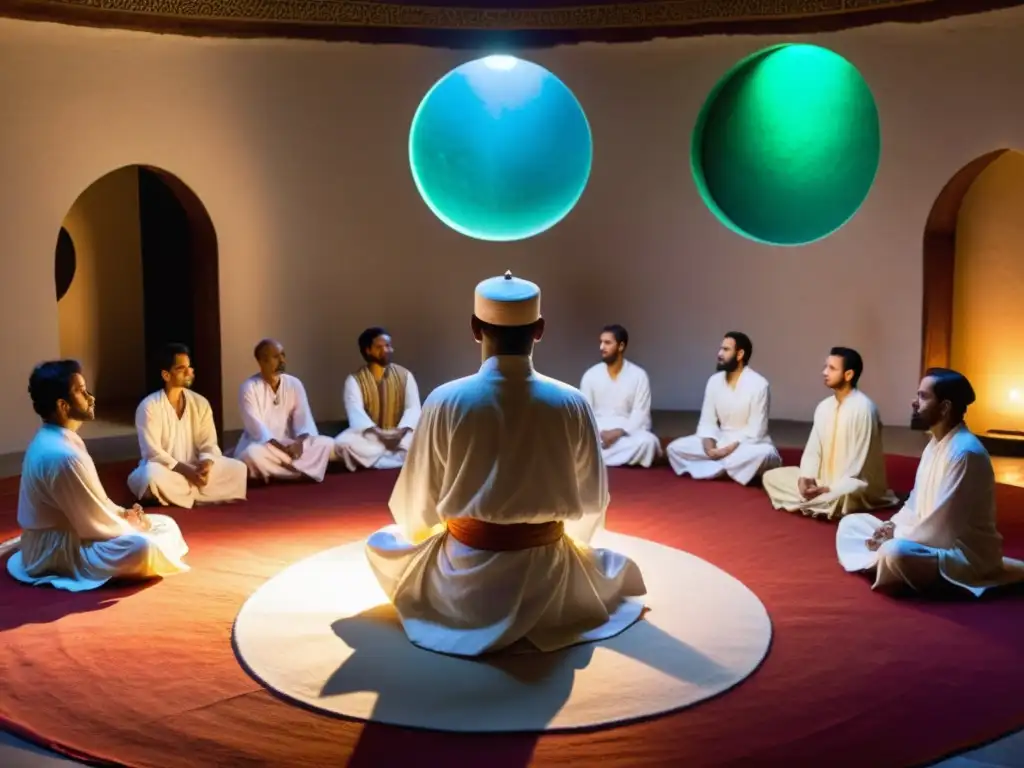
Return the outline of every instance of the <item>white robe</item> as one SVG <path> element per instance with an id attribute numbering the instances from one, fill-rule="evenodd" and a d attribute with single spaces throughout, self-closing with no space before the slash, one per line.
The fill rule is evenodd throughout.
<path id="1" fill-rule="evenodd" d="M 416 645 L 442 653 L 471 656 L 501 649 L 523 640 L 544 652 L 616 635 L 634 623 L 642 613 L 643 603 L 625 598 L 647 593 L 640 570 L 629 558 L 612 551 L 588 547 L 589 540 L 603 527 L 609 495 L 594 417 L 585 399 L 577 389 L 534 372 L 530 357 L 503 356 L 487 359 L 477 374 L 445 384 L 429 395 L 407 460 L 389 502 L 396 523 L 372 535 L 366 544 L 370 565 L 399 614 L 408 637 Z M 518 551 L 484 552 L 464 545 L 443 530 L 445 520 L 465 517 L 499 524 L 565 522 L 565 535 L 554 544 Z"/>
<path id="2" fill-rule="evenodd" d="M 743 368 L 734 388 L 729 385 L 725 371 L 718 371 L 708 379 L 696 434 L 675 440 L 668 445 L 666 450 L 670 464 L 677 475 L 688 474 L 698 480 L 715 478 L 724 474 L 742 485 L 748 484 L 762 472 L 781 465 L 781 458 L 768 433 L 770 402 L 770 386 L 765 378 L 750 368 Z M 709 459 L 703 448 L 703 439 L 712 439 L 720 449 L 736 442 L 739 446 L 723 459 Z"/>
<path id="3" fill-rule="evenodd" d="M 336 453 L 350 471 L 355 471 L 358 467 L 382 469 L 397 469 L 403 465 L 413 438 L 412 430 L 404 435 L 396 451 L 388 451 L 380 440 L 373 434 L 364 433 L 376 425 L 367 413 L 359 384 L 354 375 L 349 375 L 345 381 L 344 398 L 348 427 L 335 438 Z M 419 421 L 421 410 L 420 396 L 417 384 L 412 374 L 408 373 L 405 385 L 405 404 L 403 413 L 397 429 L 415 430 Z"/>
<path id="4" fill-rule="evenodd" d="M 883 524 L 878 518 L 866 513 L 850 515 L 840 521 L 836 541 L 839 563 L 849 572 L 876 569 L 874 589 L 903 583 L 918 591 L 925 590 L 940 578 L 979 596 L 990 588 L 1024 580 L 1024 562 L 1002 557 L 1002 538 L 997 529 L 994 475 L 990 457 L 976 436 L 962 424 L 938 441 L 933 438 L 924 451 L 916 475 L 914 488 L 907 502 L 891 519 L 895 526 L 894 537 L 873 552 L 865 544 Z"/>
<path id="5" fill-rule="evenodd" d="M 128 486 L 137 499 L 156 498 L 161 504 L 190 508 L 196 503 L 205 504 L 246 499 L 247 467 L 243 462 L 223 456 L 218 444 L 211 406 L 205 397 L 184 389 L 185 408 L 180 418 L 163 389 L 142 400 L 136 411 L 135 422 L 142 458 L 140 464 L 128 477 Z M 174 470 L 179 462 L 195 466 L 200 461 L 211 461 L 207 484 L 201 488 L 191 485 L 184 476 Z"/>
<path id="6" fill-rule="evenodd" d="M 853 389 L 841 404 L 835 396 L 826 397 L 816 408 L 811 432 L 798 467 L 781 467 L 764 474 L 763 485 L 775 509 L 799 511 L 806 515 L 832 518 L 861 510 L 891 507 L 899 501 L 887 485 L 881 421 L 875 404 L 858 389 Z M 799 493 L 798 481 L 801 477 L 816 479 L 817 485 L 830 488 L 829 492 L 807 502 Z"/>
<path id="7" fill-rule="evenodd" d="M 47 584 L 69 591 L 84 591 L 94 589 L 115 578 L 140 579 L 168 576 L 190 570 L 182 559 L 189 550 L 174 519 L 163 515 L 149 515 L 153 528 L 146 532 L 138 532 L 124 518 L 125 510 L 112 502 L 105 493 L 93 462 L 81 437 L 68 429 L 46 424 L 39 430 L 25 453 L 20 484 L 17 519 L 22 531 L 20 549 L 8 559 L 7 569 L 16 580 L 33 585 Z"/>
<path id="8" fill-rule="evenodd" d="M 323 481 L 329 461 L 334 457 L 334 443 L 331 438 L 320 435 L 312 415 L 305 390 L 300 380 L 288 374 L 281 374 L 277 394 L 260 375 L 256 374 L 243 382 L 240 388 L 239 400 L 244 432 L 232 455 L 248 466 L 250 476 L 268 482 L 273 479 L 297 479 L 304 475 L 318 482 Z M 270 443 L 272 439 L 285 446 L 295 442 L 300 435 L 304 435 L 302 456 L 294 460 L 287 454 Z"/>
<path id="9" fill-rule="evenodd" d="M 644 369 L 626 360 L 617 377 L 612 380 L 606 364 L 600 363 L 589 369 L 582 378 L 580 389 L 593 409 L 599 431 L 624 430 L 625 434 L 609 447 L 601 449 L 606 466 L 638 465 L 649 468 L 654 460 L 662 454 L 660 440 L 652 433 L 651 406 L 652 399 L 649 379 Z"/>

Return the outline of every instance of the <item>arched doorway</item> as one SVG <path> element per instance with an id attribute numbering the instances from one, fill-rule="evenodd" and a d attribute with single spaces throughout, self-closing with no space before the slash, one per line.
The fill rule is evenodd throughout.
<path id="1" fill-rule="evenodd" d="M 931 367 L 950 367 L 953 335 L 957 220 L 966 194 L 983 171 L 1009 149 L 999 149 L 976 158 L 958 171 L 946 184 L 934 202 L 926 223 L 923 242 L 923 284 L 921 373 Z"/>
<path id="2" fill-rule="evenodd" d="M 1007 148 L 988 153 L 967 164 L 947 183 L 933 205 L 924 234 L 922 345 L 921 370 L 934 366 L 953 367 L 965 373 L 973 382 L 978 399 L 971 413 L 971 429 L 990 437 L 1024 432 L 1024 363 L 1012 351 L 1024 337 L 1024 308 L 1019 299 L 1020 286 L 1024 284 L 1024 263 L 1019 255 L 1024 248 L 1024 220 L 1019 213 L 1024 207 L 1024 153 Z"/>
<path id="3" fill-rule="evenodd" d="M 197 373 L 195 389 L 210 400 L 219 431 L 222 426 L 222 395 L 217 238 L 214 226 L 202 202 L 183 181 L 168 171 L 150 166 L 131 165 L 117 169 L 96 180 L 79 195 L 62 222 L 55 255 L 61 354 L 81 360 L 98 400 L 98 417 L 127 433 L 133 428 L 134 409 L 143 396 L 162 386 L 156 356 L 164 344 L 177 341 L 189 345 Z"/>

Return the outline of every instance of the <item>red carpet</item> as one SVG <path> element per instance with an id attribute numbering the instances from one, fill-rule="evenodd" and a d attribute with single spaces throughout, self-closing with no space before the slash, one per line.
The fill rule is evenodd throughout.
<path id="1" fill-rule="evenodd" d="M 1024 726 L 1019 694 L 1024 687 L 1024 597 L 1017 591 L 980 600 L 898 601 L 871 593 L 866 579 L 842 573 L 834 558 L 834 525 L 772 511 L 761 491 L 724 482 L 697 483 L 660 469 L 613 471 L 610 528 L 691 551 L 741 579 L 762 598 L 774 622 L 775 642 L 763 667 L 737 689 L 692 709 L 639 724 L 595 732 L 542 736 L 453 736 L 331 719 L 277 700 L 242 672 L 231 651 L 231 625 L 240 605 L 263 581 L 302 557 L 365 535 L 388 520 L 385 504 L 395 473 L 332 474 L 324 484 L 254 489 L 246 505 L 176 514 L 191 545 L 192 573 L 149 586 L 76 595 L 19 586 L 4 574 L 0 580 L 0 725 L 67 754 L 137 766 L 363 766 L 432 765 L 513 768 L 528 765 L 672 766 L 749 765 L 909 766 L 928 762 Z M 1024 556 L 1024 490 L 1000 486 L 999 499 L 1008 555 Z M 898 491 L 909 490 L 916 460 L 889 458 L 890 480 Z M 0 490 L 0 530 L 12 530 L 15 496 Z M 104 470 L 110 491 L 123 487 L 125 468 Z M 345 589 L 345 584 L 321 584 L 319 589 Z"/>

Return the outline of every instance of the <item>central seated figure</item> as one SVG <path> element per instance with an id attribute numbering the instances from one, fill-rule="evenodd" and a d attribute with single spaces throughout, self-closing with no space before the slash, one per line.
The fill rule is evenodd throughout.
<path id="1" fill-rule="evenodd" d="M 512 646 L 548 651 L 616 635 L 640 619 L 644 604 L 631 598 L 647 593 L 639 567 L 625 555 L 588 546 L 591 539 L 603 526 L 610 497 L 594 413 L 579 390 L 534 371 L 531 351 L 544 332 L 539 286 L 508 274 L 478 284 L 471 331 L 482 348 L 483 363 L 478 373 L 440 386 L 426 399 L 409 453 L 389 502 L 396 523 L 370 536 L 366 547 L 371 568 L 397 611 L 410 641 L 426 650 L 473 657 Z"/>

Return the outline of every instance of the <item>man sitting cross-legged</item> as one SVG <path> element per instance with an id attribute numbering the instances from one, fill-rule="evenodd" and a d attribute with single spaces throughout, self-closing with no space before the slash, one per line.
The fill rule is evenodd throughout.
<path id="1" fill-rule="evenodd" d="M 932 437 L 921 458 L 912 493 L 904 506 L 886 523 L 867 513 L 851 514 L 840 521 L 836 539 L 839 561 L 845 570 L 874 572 L 874 589 L 908 588 L 923 593 L 947 583 L 977 596 L 994 587 L 1024 580 L 1024 562 L 1002 556 L 1002 538 L 996 527 L 995 480 L 991 460 L 984 447 L 963 421 L 967 408 L 975 399 L 973 388 L 962 374 L 948 369 L 934 368 L 926 372 L 912 405 L 915 425 L 927 429 Z"/>
<path id="2" fill-rule="evenodd" d="M 608 466 L 636 465 L 649 467 L 662 452 L 660 442 L 651 430 L 651 392 L 649 378 L 644 369 L 626 359 L 626 351 L 629 341 L 629 334 L 622 325 L 608 325 L 601 331 L 599 344 L 602 362 L 589 369 L 583 376 L 580 389 L 594 411 L 598 426 L 604 462 Z"/>
<path id="3" fill-rule="evenodd" d="M 175 521 L 164 515 L 146 515 L 138 504 L 127 510 L 109 500 L 79 431 L 83 423 L 95 419 L 95 399 L 88 391 L 79 363 L 72 360 L 45 362 L 35 368 L 30 378 L 29 391 L 34 409 L 44 422 L 25 453 L 20 484 L 17 517 L 22 533 L 19 550 L 10 557 L 6 568 L 15 579 L 31 585 L 47 585 L 70 591 L 92 590 L 113 579 L 144 579 L 167 576 L 190 570 L 183 560 L 188 548 Z"/>
<path id="4" fill-rule="evenodd" d="M 678 439 L 669 444 L 666 451 L 671 465 L 677 475 L 689 474 L 696 480 L 710 479 L 725 475 L 743 485 L 747 485 L 764 471 L 781 464 L 781 458 L 768 433 L 770 390 L 767 380 L 749 367 L 753 344 L 745 333 L 730 332 L 725 335 L 719 349 L 715 374 L 710 377 L 707 384 L 696 434 Z"/>
<path id="5" fill-rule="evenodd" d="M 403 465 L 420 416 L 421 406 L 417 383 L 411 372 L 392 362 L 393 350 L 391 336 L 384 328 L 372 327 L 360 334 L 358 344 L 366 365 L 346 379 L 344 389 L 344 402 L 349 427 L 335 438 L 336 453 L 350 471 L 358 468 L 395 469 Z"/>
<path id="6" fill-rule="evenodd" d="M 334 443 L 331 438 L 320 435 L 312 415 L 305 389 L 299 379 L 286 373 L 286 356 L 283 346 L 275 340 L 265 339 L 255 347 L 254 353 L 261 371 L 243 382 L 240 389 L 240 403 L 244 432 L 233 454 L 248 466 L 250 476 L 268 482 L 273 479 L 297 479 L 305 477 L 321 482 L 325 475 L 328 464 L 334 456 Z"/>
<path id="7" fill-rule="evenodd" d="M 212 409 L 207 399 L 191 390 L 194 380 L 189 348 L 180 344 L 170 344 L 162 351 L 161 370 L 164 387 L 144 399 L 138 407 L 135 418 L 142 459 L 138 467 L 129 475 L 128 486 L 137 499 L 155 498 L 160 504 L 191 508 L 195 503 L 206 504 L 246 499 L 247 468 L 243 462 L 223 456 L 218 444 Z"/>
<path id="8" fill-rule="evenodd" d="M 789 511 L 799 511 L 805 515 L 831 518 L 862 510 L 891 506 L 898 501 L 887 485 L 881 422 L 876 406 L 857 386 L 864 367 L 862 358 L 854 349 L 836 346 L 829 352 L 823 373 L 824 383 L 834 393 L 819 404 L 814 412 L 813 425 L 799 467 L 781 467 L 767 472 L 762 481 L 774 508 Z"/>

